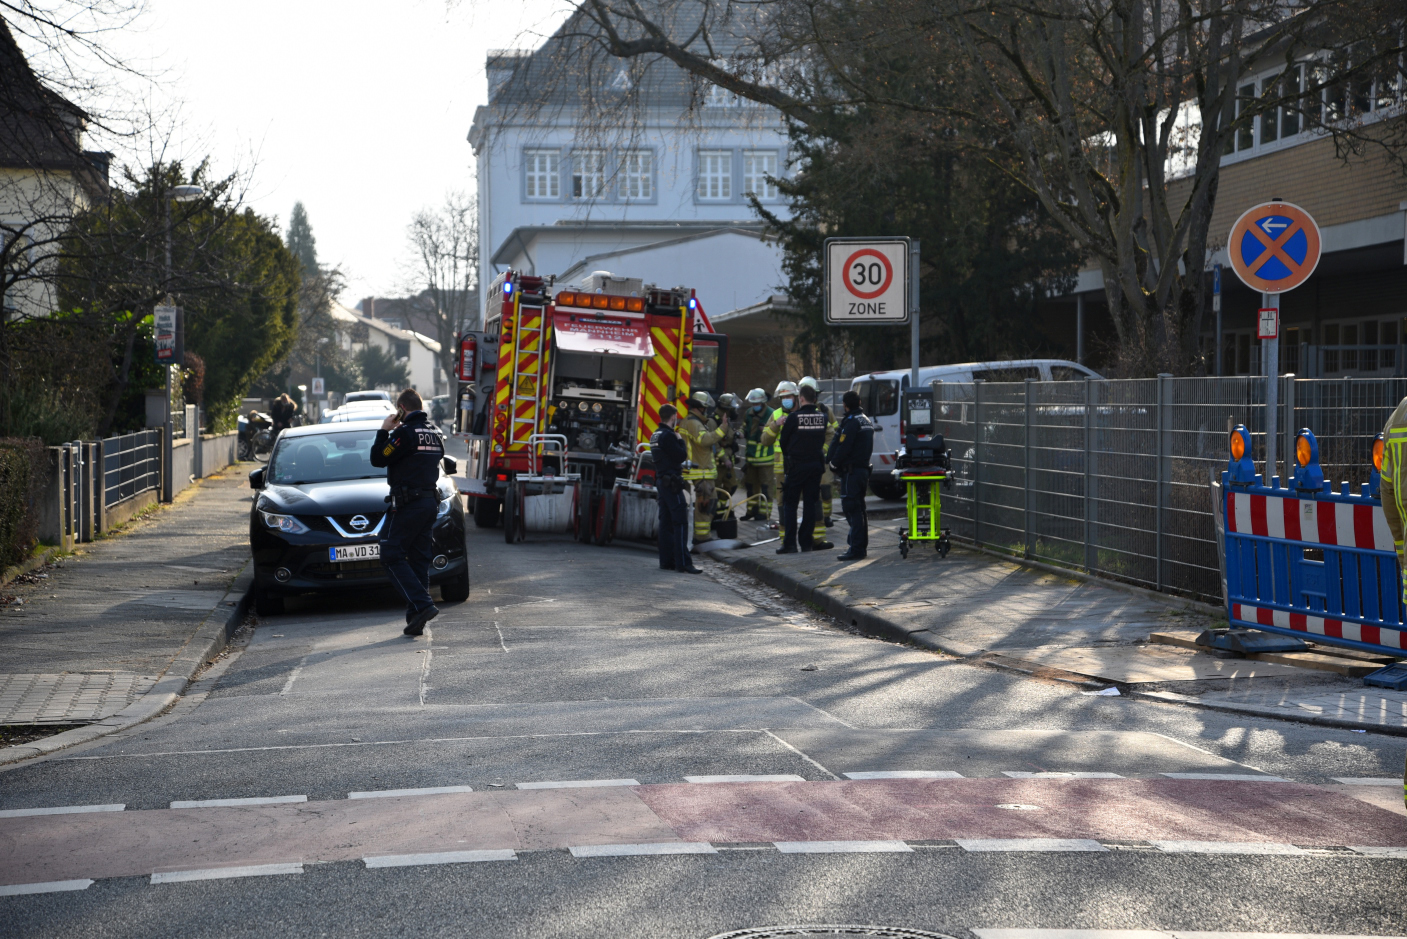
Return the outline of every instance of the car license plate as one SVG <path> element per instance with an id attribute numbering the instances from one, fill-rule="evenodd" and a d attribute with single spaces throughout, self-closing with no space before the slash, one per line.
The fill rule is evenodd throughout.
<path id="1" fill-rule="evenodd" d="M 379 543 L 371 543 L 329 547 L 330 561 L 335 562 L 370 560 L 379 559 Z"/>

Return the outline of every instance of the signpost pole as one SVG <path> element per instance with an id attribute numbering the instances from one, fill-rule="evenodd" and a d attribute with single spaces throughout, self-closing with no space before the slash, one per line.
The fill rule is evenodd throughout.
<path id="1" fill-rule="evenodd" d="M 1275 337 L 1262 340 L 1262 359 L 1264 363 L 1266 380 L 1265 401 L 1266 410 L 1265 429 L 1265 484 L 1269 486 L 1277 468 L 1276 457 L 1279 370 L 1278 359 L 1278 327 Z M 1265 293 L 1263 297 L 1264 307 L 1275 311 L 1274 316 L 1278 326 L 1279 314 L 1279 293 Z"/>
<path id="2" fill-rule="evenodd" d="M 1219 377 L 1223 375 L 1223 340 L 1221 281 L 1222 265 L 1216 264 L 1213 270 L 1213 307 L 1215 315 L 1215 337 L 1214 341 L 1215 369 L 1215 374 Z"/>
<path id="3" fill-rule="evenodd" d="M 908 302 L 910 321 L 911 345 L 911 365 L 910 388 L 917 390 L 919 382 L 920 360 L 920 327 L 919 308 L 920 304 L 919 277 L 920 240 L 910 240 L 908 261 L 909 273 L 909 293 Z"/>

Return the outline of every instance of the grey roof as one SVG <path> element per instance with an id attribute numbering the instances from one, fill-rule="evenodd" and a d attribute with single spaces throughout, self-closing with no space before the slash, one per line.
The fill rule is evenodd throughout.
<path id="1" fill-rule="evenodd" d="M 539 234 L 550 233 L 601 231 L 614 231 L 622 233 L 648 233 L 652 235 L 662 235 L 666 232 L 678 233 L 673 237 L 697 235 L 725 229 L 759 232 L 765 227 L 761 220 L 650 220 L 628 221 L 590 220 L 559 220 L 556 224 L 523 226 L 514 229 L 494 252 L 490 260 L 493 265 L 506 265 L 510 263 L 515 249 L 526 245 L 531 238 Z M 665 236 L 649 243 L 675 239 Z"/>

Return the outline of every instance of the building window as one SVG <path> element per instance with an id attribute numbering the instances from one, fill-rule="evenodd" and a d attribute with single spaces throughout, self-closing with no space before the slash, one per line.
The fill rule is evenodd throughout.
<path id="1" fill-rule="evenodd" d="M 620 198 L 631 200 L 649 200 L 653 198 L 653 184 L 652 177 L 653 165 L 652 152 L 646 150 L 626 151 L 622 154 L 622 167 L 620 181 Z"/>
<path id="2" fill-rule="evenodd" d="M 778 157 L 776 151 L 743 151 L 743 184 L 744 194 L 756 195 L 758 199 L 763 201 L 776 200 L 778 193 L 774 180 L 777 175 Z"/>
<path id="3" fill-rule="evenodd" d="M 527 150 L 525 154 L 526 192 L 527 199 L 555 199 L 560 198 L 559 150 Z"/>
<path id="4" fill-rule="evenodd" d="M 572 156 L 572 198 L 577 199 L 600 199 L 606 191 L 605 176 L 606 154 L 601 150 L 575 150 Z"/>
<path id="5" fill-rule="evenodd" d="M 709 201 L 723 201 L 732 199 L 731 185 L 732 179 L 732 152 L 725 150 L 700 150 L 698 156 L 698 180 L 697 195 L 700 200 Z"/>

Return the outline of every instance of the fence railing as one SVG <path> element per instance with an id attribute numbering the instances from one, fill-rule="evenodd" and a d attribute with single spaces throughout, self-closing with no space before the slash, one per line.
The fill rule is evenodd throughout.
<path id="1" fill-rule="evenodd" d="M 1229 429 L 1243 422 L 1251 432 L 1258 461 L 1264 455 L 1264 378 L 1162 378 L 1150 379 L 938 384 L 940 428 L 953 454 L 953 490 L 945 495 L 944 519 L 956 536 L 994 549 L 1218 603 L 1222 600 L 1209 482 L 1226 466 Z M 1325 479 L 1367 482 L 1372 438 L 1407 391 L 1407 379 L 1299 379 L 1282 378 L 1276 447 L 1284 468 L 1293 457 L 1293 433 L 1305 425 L 1316 432 Z"/>
<path id="2" fill-rule="evenodd" d="M 145 491 L 159 488 L 161 482 L 162 428 L 153 428 L 125 435 L 107 438 L 102 441 L 103 463 L 103 494 L 105 508 L 110 508 Z"/>

